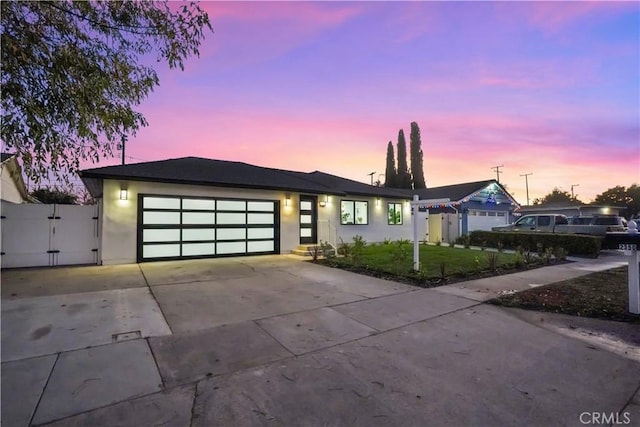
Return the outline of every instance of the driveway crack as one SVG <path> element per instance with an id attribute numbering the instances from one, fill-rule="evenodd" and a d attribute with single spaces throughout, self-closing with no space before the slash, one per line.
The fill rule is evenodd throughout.
<path id="1" fill-rule="evenodd" d="M 169 330 L 171 335 L 173 335 L 173 331 L 170 324 L 169 323 L 161 305 L 157 298 L 157 297 L 153 291 L 153 289 L 150 285 L 147 279 L 145 274 L 139 263 L 138 262 L 138 267 L 147 287 L 150 293 L 159 309 L 164 321 L 167 326 Z"/>

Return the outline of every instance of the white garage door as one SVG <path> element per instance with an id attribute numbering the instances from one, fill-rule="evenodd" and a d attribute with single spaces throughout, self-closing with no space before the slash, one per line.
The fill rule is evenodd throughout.
<path id="1" fill-rule="evenodd" d="M 171 196 L 140 195 L 138 215 L 138 262 L 163 260 L 279 253 L 279 201 L 259 200 L 202 198 Z"/>
<path id="2" fill-rule="evenodd" d="M 506 212 L 475 210 L 469 210 L 468 215 L 468 232 L 479 230 L 491 231 L 491 227 L 508 224 L 508 217 Z"/>

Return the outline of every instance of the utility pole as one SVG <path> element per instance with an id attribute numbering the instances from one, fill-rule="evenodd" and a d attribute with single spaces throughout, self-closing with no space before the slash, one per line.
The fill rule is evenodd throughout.
<path id="1" fill-rule="evenodd" d="M 571 185 L 571 197 L 572 199 L 576 198 L 574 196 L 574 187 L 576 187 L 580 185 L 578 184 L 575 184 Z"/>
<path id="2" fill-rule="evenodd" d="M 503 165 L 499 165 L 491 168 L 491 169 L 496 171 L 497 175 L 497 181 L 499 184 L 500 174 L 500 168 L 502 168 L 505 166 Z"/>
<path id="3" fill-rule="evenodd" d="M 529 198 L 528 181 L 528 176 L 532 175 L 532 173 L 525 173 L 527 174 L 523 174 L 519 175 L 522 177 L 523 175 L 525 178 L 526 189 L 526 193 L 527 205 L 529 205 Z"/>
<path id="4" fill-rule="evenodd" d="M 126 137 L 123 135 L 121 139 L 121 143 L 122 159 L 122 165 L 125 165 L 125 147 Z"/>
<path id="5" fill-rule="evenodd" d="M 376 172 L 375 171 L 368 174 L 370 176 L 371 180 L 371 184 L 373 187 L 373 177 Z"/>

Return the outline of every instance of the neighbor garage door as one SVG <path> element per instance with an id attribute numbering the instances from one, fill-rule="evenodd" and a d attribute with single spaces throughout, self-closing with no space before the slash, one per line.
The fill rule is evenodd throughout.
<path id="1" fill-rule="evenodd" d="M 271 200 L 252 200 L 146 195 L 139 195 L 138 206 L 138 262 L 149 261 L 211 257 L 268 254 L 279 253 L 279 202 Z"/>
<path id="2" fill-rule="evenodd" d="M 508 218 L 505 211 L 500 211 L 469 210 L 468 215 L 468 231 L 480 230 L 491 231 L 491 227 L 508 224 Z"/>

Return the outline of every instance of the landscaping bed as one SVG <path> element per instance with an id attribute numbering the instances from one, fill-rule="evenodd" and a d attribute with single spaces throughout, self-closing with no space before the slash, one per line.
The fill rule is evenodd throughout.
<path id="1" fill-rule="evenodd" d="M 496 305 L 579 316 L 635 323 L 640 324 L 640 315 L 635 315 L 628 312 L 628 296 L 627 267 L 621 267 L 580 277 L 523 291 L 514 294 L 502 296 L 488 302 Z"/>
<path id="2" fill-rule="evenodd" d="M 433 287 L 463 281 L 511 273 L 541 266 L 552 260 L 539 257 L 529 254 L 508 253 L 492 251 L 486 251 L 444 246 L 420 245 L 420 271 L 413 271 L 413 245 L 406 241 L 397 241 L 384 244 L 361 245 L 357 243 L 339 248 L 343 256 L 324 258 L 317 258 L 315 262 L 328 266 L 377 277 L 423 287 Z"/>

